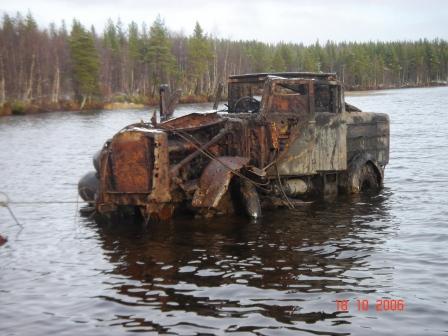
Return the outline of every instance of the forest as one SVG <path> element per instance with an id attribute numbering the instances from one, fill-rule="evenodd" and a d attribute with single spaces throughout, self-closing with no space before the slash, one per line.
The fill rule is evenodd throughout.
<path id="1" fill-rule="evenodd" d="M 12 114 L 56 110 L 73 110 L 83 108 L 103 108 L 105 103 L 116 102 L 152 105 L 157 103 L 158 88 L 161 83 L 168 83 L 172 89 L 181 89 L 183 94 L 181 102 L 202 102 L 210 99 L 220 82 L 225 83 L 229 75 L 256 72 L 306 71 L 321 72 L 335 72 L 344 83 L 347 90 L 361 90 L 425 86 L 446 84 L 448 77 L 448 42 L 443 39 L 410 41 L 335 42 L 331 41 L 322 42 L 318 41 L 310 45 L 280 42 L 272 44 L 255 41 L 238 41 L 219 38 L 206 33 L 197 22 L 190 36 L 169 30 L 160 16 L 149 25 L 109 20 L 101 33 L 93 27 L 86 27 L 76 18 L 69 26 L 64 22 L 43 28 L 38 25 L 31 13 L 25 15 L 18 13 L 14 16 L 4 14 L 0 21 L 0 114 Z"/>

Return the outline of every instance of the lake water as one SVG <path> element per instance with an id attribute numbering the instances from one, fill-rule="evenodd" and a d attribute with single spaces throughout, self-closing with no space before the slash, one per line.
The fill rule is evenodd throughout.
<path id="1" fill-rule="evenodd" d="M 110 111 L 74 113 L 65 112 L 30 116 L 0 117 L 0 190 L 10 196 L 12 209 L 24 228 L 17 226 L 5 208 L 0 208 L 0 233 L 8 237 L 8 242 L 0 248 L 0 335 L 122 335 L 125 331 L 190 335 L 198 334 L 273 335 L 440 335 L 448 332 L 448 88 L 393 90 L 348 96 L 347 101 L 367 111 L 388 112 L 391 119 L 391 160 L 386 170 L 385 187 L 378 196 L 339 199 L 334 202 L 313 204 L 300 210 L 284 210 L 268 213 L 258 222 L 233 217 L 199 221 L 185 219 L 166 224 L 152 225 L 146 230 L 131 227 L 99 225 L 90 219 L 77 215 L 76 203 L 51 203 L 77 200 L 77 180 L 87 171 L 92 170 L 91 157 L 104 141 L 128 123 L 151 118 L 146 111 Z M 381 299 L 404 300 L 404 311 L 376 311 L 376 302 Z M 180 106 L 178 113 L 208 109 L 210 105 Z M 348 300 L 348 311 L 339 311 L 336 300 Z M 357 300 L 368 300 L 367 310 L 358 309 Z"/>

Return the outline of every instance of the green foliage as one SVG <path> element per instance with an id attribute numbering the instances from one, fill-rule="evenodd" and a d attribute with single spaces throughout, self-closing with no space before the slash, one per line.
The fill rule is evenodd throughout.
<path id="1" fill-rule="evenodd" d="M 141 60 L 141 56 L 142 46 L 141 40 L 139 37 L 139 33 L 138 26 L 135 22 L 131 22 L 131 23 L 128 28 L 128 37 L 129 53 L 130 59 L 134 62 Z"/>
<path id="2" fill-rule="evenodd" d="M 97 51 L 95 48 L 94 40 L 92 34 L 84 29 L 84 28 L 76 19 L 73 23 L 71 34 L 69 39 L 72 62 L 76 95 L 85 98 L 91 98 L 92 95 L 99 94 L 98 80 L 99 68 L 100 65 Z"/>
<path id="3" fill-rule="evenodd" d="M 112 20 L 108 19 L 104 32 L 103 39 L 104 46 L 114 52 L 118 52 L 119 50 L 119 40 L 116 26 Z"/>
<path id="4" fill-rule="evenodd" d="M 211 60 L 213 56 L 211 46 L 203 32 L 202 28 L 198 22 L 196 22 L 193 34 L 188 41 L 188 59 L 189 71 L 188 71 L 190 78 L 194 81 L 200 79 L 204 75 L 208 68 L 208 64 Z"/>
<path id="5" fill-rule="evenodd" d="M 1 87 L 0 98 L 5 102 L 19 101 L 25 98 L 37 101 L 43 97 L 55 97 L 56 102 L 74 94 L 79 98 L 85 99 L 100 93 L 108 100 L 141 101 L 154 101 L 158 85 L 164 83 L 170 84 L 173 90 L 180 88 L 186 95 L 206 96 L 211 94 L 219 82 L 225 82 L 229 75 L 241 73 L 279 71 L 294 71 L 335 72 L 348 89 L 371 89 L 408 86 L 423 86 L 448 80 L 448 42 L 440 39 L 429 40 L 385 42 L 338 42 L 328 41 L 322 45 L 319 41 L 307 46 L 300 43 L 284 43 L 270 44 L 257 41 L 233 41 L 215 38 L 205 33 L 200 24 L 196 22 L 192 36 L 169 32 L 162 19 L 158 17 L 149 28 L 144 22 L 140 27 L 133 21 L 127 26 L 120 21 L 108 21 L 102 33 L 98 37 L 93 27 L 87 31 L 78 21 L 74 21 L 72 29 L 69 35 L 63 21 L 59 26 L 51 24 L 47 30 L 39 28 L 31 13 L 23 15 L 18 13 L 14 17 L 4 13 L 0 19 L 0 79 Z M 23 109 L 17 105 L 18 114 Z"/>
<path id="6" fill-rule="evenodd" d="M 35 20 L 30 12 L 28 12 L 26 17 L 25 20 L 25 29 L 28 31 L 33 31 L 37 30 L 37 24 Z"/>
<path id="7" fill-rule="evenodd" d="M 25 102 L 21 101 L 13 101 L 11 104 L 11 113 L 14 115 L 20 115 L 25 114 L 26 109 L 27 105 Z"/>
<path id="8" fill-rule="evenodd" d="M 251 72 L 267 72 L 271 70 L 271 63 L 272 65 L 271 57 L 271 53 L 270 46 L 266 44 L 256 41 L 251 41 L 246 44 L 246 53 L 252 68 Z"/>
<path id="9" fill-rule="evenodd" d="M 293 71 L 297 70 L 297 60 L 294 51 L 294 46 L 291 45 L 281 44 L 277 47 L 279 53 L 281 56 L 284 62 L 285 66 L 285 71 Z"/>
<path id="10" fill-rule="evenodd" d="M 275 72 L 282 72 L 287 70 L 287 68 L 285 60 L 281 48 L 277 48 L 276 52 L 275 50 L 274 56 L 272 60 L 272 70 Z"/>
<path id="11" fill-rule="evenodd" d="M 171 50 L 171 44 L 167 30 L 163 21 L 159 15 L 151 27 L 149 34 L 148 47 L 145 60 L 150 66 L 153 81 L 155 87 L 164 82 L 168 82 L 169 76 L 175 71 L 175 60 Z"/>

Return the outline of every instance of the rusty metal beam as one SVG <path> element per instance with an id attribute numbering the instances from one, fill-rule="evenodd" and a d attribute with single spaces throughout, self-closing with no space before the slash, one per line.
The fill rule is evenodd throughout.
<path id="1" fill-rule="evenodd" d="M 171 176 L 176 176 L 179 170 L 198 156 L 204 151 L 221 140 L 221 139 L 229 133 L 229 129 L 227 128 L 222 128 L 218 134 L 205 144 L 197 148 L 198 150 L 190 154 L 177 164 L 171 168 Z M 172 131 L 176 133 L 175 129 L 170 131 Z"/>

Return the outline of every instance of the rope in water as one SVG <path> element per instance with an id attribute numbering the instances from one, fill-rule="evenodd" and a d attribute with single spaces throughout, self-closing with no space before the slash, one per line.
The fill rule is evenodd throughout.
<path id="1" fill-rule="evenodd" d="M 23 227 L 23 226 L 18 220 L 11 208 L 10 209 L 9 202 L 10 204 L 9 198 L 5 193 L 1 192 L 0 193 L 0 207 L 6 207 L 8 210 L 11 216 L 15 222 L 18 226 Z"/>
<path id="2" fill-rule="evenodd" d="M 18 202 L 14 201 L 10 201 L 9 204 L 19 204 L 17 205 L 26 204 L 76 204 L 79 202 L 75 201 L 22 201 Z"/>
<path id="3" fill-rule="evenodd" d="M 35 205 L 46 204 L 77 204 L 78 206 L 78 200 L 74 201 L 19 201 L 11 201 L 6 193 L 2 192 L 0 192 L 0 207 L 5 207 L 8 211 L 15 222 L 18 226 L 23 227 L 23 226 L 20 222 L 10 206 L 10 204 L 23 205 L 31 204 Z"/>

